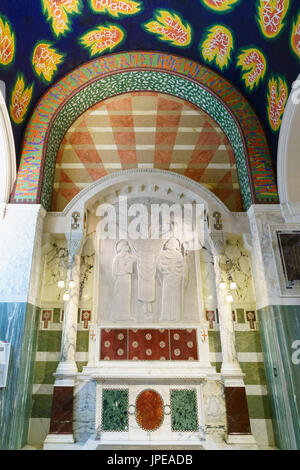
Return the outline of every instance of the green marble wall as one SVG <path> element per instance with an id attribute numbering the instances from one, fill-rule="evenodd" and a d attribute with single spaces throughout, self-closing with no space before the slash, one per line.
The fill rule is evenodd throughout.
<path id="1" fill-rule="evenodd" d="M 266 373 L 271 399 L 272 409 L 274 417 L 274 427 L 277 446 L 282 449 L 300 449 L 300 306 L 270 306 L 259 310 L 259 314 L 262 336 L 262 340 L 266 369 Z"/>
<path id="2" fill-rule="evenodd" d="M 11 343 L 11 352 L 7 383 L 6 388 L 0 388 L 0 450 L 14 450 L 21 449 L 27 442 L 29 422 L 31 411 L 32 389 L 33 379 L 34 361 L 39 313 L 39 309 L 31 304 L 23 303 L 0 303 L 0 339 Z"/>

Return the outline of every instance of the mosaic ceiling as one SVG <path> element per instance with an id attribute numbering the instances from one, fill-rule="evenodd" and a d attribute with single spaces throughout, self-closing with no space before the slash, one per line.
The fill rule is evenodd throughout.
<path id="1" fill-rule="evenodd" d="M 195 106 L 183 100 L 154 92 L 136 92 L 122 95 L 104 101 L 89 109 L 76 120 L 63 139 L 57 157 L 52 205 L 52 210 L 61 211 L 74 196 L 91 182 L 113 172 L 133 168 L 155 168 L 168 170 L 185 175 L 205 186 L 219 197 L 231 211 L 242 211 L 242 204 L 235 159 L 230 143 L 224 133 L 212 118 Z"/>
<path id="2" fill-rule="evenodd" d="M 13 124 L 18 160 L 21 152 L 21 144 L 27 122 L 36 103 L 51 85 L 79 65 L 93 58 L 113 52 L 133 50 L 150 50 L 174 53 L 207 65 L 233 83 L 250 102 L 265 127 L 272 154 L 275 160 L 280 125 L 288 94 L 300 70 L 300 0 L 168 0 L 147 1 L 135 0 L 0 0 L 0 78 L 6 84 L 6 98 Z"/>

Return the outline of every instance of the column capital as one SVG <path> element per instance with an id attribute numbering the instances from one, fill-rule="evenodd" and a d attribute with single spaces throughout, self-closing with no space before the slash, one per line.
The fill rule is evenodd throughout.
<path id="1" fill-rule="evenodd" d="M 82 232 L 74 233 L 72 230 L 70 233 L 66 233 L 65 235 L 67 239 L 67 243 L 69 256 L 69 262 L 70 262 L 74 261 L 75 257 L 76 256 L 80 256 L 83 245 L 84 237 L 84 233 Z"/>
<path id="2" fill-rule="evenodd" d="M 224 255 L 225 253 L 225 249 L 226 235 L 225 238 L 223 234 L 210 233 L 209 237 L 209 241 L 213 255 Z"/>

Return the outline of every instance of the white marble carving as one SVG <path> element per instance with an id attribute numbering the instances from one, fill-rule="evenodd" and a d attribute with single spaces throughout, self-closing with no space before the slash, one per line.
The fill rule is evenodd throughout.
<path id="1" fill-rule="evenodd" d="M 161 276 L 162 289 L 161 310 L 160 320 L 177 321 L 182 318 L 182 308 L 183 298 L 184 280 L 186 276 L 186 272 L 184 260 L 181 250 L 180 242 L 175 238 L 170 238 L 165 244 L 158 258 L 157 266 Z"/>
<path id="2" fill-rule="evenodd" d="M 131 312 L 131 292 L 133 265 L 137 258 L 132 254 L 128 242 L 125 240 L 120 240 L 116 245 L 116 255 L 113 260 L 112 265 L 112 276 L 114 280 L 113 294 L 111 307 L 110 318 L 113 320 L 124 320 L 133 319 Z"/>
<path id="3" fill-rule="evenodd" d="M 144 314 L 151 313 L 153 309 L 152 304 L 156 299 L 156 262 L 158 254 L 161 248 L 162 242 L 161 240 L 145 240 L 140 239 L 136 240 L 131 240 L 131 244 L 135 251 L 137 258 L 138 284 L 138 299 L 143 305 Z"/>

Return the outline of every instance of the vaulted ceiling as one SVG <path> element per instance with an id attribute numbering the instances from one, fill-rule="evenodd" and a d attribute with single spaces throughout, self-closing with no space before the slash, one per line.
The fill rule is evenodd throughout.
<path id="1" fill-rule="evenodd" d="M 11 115 L 17 151 L 17 160 L 20 156 L 22 138 L 31 113 L 38 100 L 52 84 L 76 67 L 92 58 L 114 52 L 133 50 L 149 50 L 169 52 L 195 60 L 208 66 L 231 81 L 249 101 L 264 125 L 274 160 L 276 156 L 279 129 L 286 99 L 300 68 L 300 5 L 298 0 L 166 0 L 146 1 L 134 0 L 0 0 L 0 78 L 6 84 L 6 100 Z"/>
<path id="2" fill-rule="evenodd" d="M 52 211 L 61 211 L 78 192 L 92 182 L 106 175 L 117 171 L 135 168 L 154 168 L 167 170 L 184 175 L 200 183 L 219 197 L 231 211 L 242 211 L 242 202 L 234 153 L 227 137 L 215 121 L 197 107 L 181 99 L 153 92 L 136 92 L 126 94 L 105 100 L 94 106 L 80 116 L 69 129 L 62 142 L 57 156 L 52 206 Z"/>

